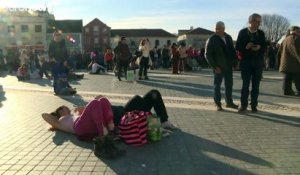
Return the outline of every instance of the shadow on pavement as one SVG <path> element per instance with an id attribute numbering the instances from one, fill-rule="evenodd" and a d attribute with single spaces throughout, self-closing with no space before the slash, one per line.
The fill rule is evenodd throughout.
<path id="1" fill-rule="evenodd" d="M 76 136 L 69 133 L 67 133 L 60 131 L 55 131 L 55 134 L 52 139 L 53 139 L 54 144 L 58 146 L 65 144 L 63 143 L 69 141 L 75 145 L 83 148 L 90 149 L 92 150 L 93 148 L 93 144 L 85 142 L 80 141 Z"/>
<path id="2" fill-rule="evenodd" d="M 52 83 L 51 80 L 46 79 L 42 78 L 37 78 L 35 79 L 31 79 L 24 81 L 21 82 L 25 83 L 36 84 L 40 86 L 48 86 L 52 87 Z"/>
<path id="3" fill-rule="evenodd" d="M 7 100 L 6 99 L 5 95 L 5 91 L 3 89 L 2 85 L 0 85 L 0 107 L 1 109 L 3 105 L 2 102 L 3 101 Z"/>
<path id="4" fill-rule="evenodd" d="M 102 159 L 115 173 L 120 174 L 181 174 L 179 175 L 186 174 L 190 175 L 193 174 L 243 174 L 250 175 L 255 174 L 237 167 L 232 164 L 228 164 L 224 162 L 224 157 L 231 159 L 236 159 L 233 161 L 241 161 L 260 166 L 272 168 L 272 164 L 269 162 L 260 158 L 215 142 L 178 130 L 173 133 L 172 136 L 165 138 L 159 143 L 151 143 L 141 147 L 126 146 L 127 154 L 123 157 L 116 160 L 110 160 Z"/>
<path id="5" fill-rule="evenodd" d="M 83 100 L 82 96 L 81 96 L 77 94 L 70 96 L 66 96 L 58 95 L 56 96 L 64 100 L 73 104 L 73 107 L 81 106 L 85 106 L 87 103 L 87 102 Z"/>
<path id="6" fill-rule="evenodd" d="M 144 81 L 140 81 L 137 83 L 147 86 L 151 86 L 157 88 L 162 88 L 185 92 L 191 94 L 195 96 L 199 96 L 199 94 L 201 94 L 201 96 L 210 97 L 214 96 L 213 95 L 213 86 L 200 84 L 193 83 L 177 82 L 172 82 L 166 81 L 159 79 L 160 80 L 154 79 L 149 79 L 151 80 Z M 204 93 L 199 93 L 199 91 L 203 91 Z"/>
<path id="7" fill-rule="evenodd" d="M 249 112 L 241 114 L 244 115 L 255 118 L 269 121 L 281 124 L 284 124 L 296 127 L 300 127 L 300 117 L 295 117 L 287 115 L 281 115 L 264 111 L 260 111 L 257 113 L 253 113 Z"/>

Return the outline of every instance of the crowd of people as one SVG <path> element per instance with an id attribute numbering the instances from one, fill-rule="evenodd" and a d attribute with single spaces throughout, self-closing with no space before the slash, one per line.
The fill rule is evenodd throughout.
<path id="1" fill-rule="evenodd" d="M 69 80 L 73 79 L 77 80 L 84 78 L 84 74 L 77 74 L 73 71 L 79 68 L 89 68 L 89 73 L 94 74 L 110 71 L 114 72 L 118 80 L 122 82 L 122 77 L 127 77 L 127 69 L 138 69 L 138 80 L 149 80 L 148 69 L 171 68 L 173 74 L 182 74 L 187 70 L 198 70 L 202 67 L 210 67 L 213 71 L 213 98 L 218 112 L 223 110 L 221 99 L 221 85 L 224 78 L 226 108 L 236 109 L 240 112 L 245 112 L 250 105 L 252 112 L 257 112 L 259 89 L 264 70 L 274 69 L 278 67 L 283 74 L 283 95 L 300 95 L 300 26 L 292 26 L 287 32 L 286 37 L 279 47 L 273 43 L 267 42 L 263 31 L 259 29 L 262 18 L 259 14 L 254 13 L 248 17 L 248 27 L 240 29 L 235 45 L 231 36 L 225 32 L 225 23 L 219 20 L 215 26 L 215 33 L 207 40 L 205 48 L 199 49 L 188 46 L 183 42 L 164 45 L 162 49 L 152 45 L 147 37 L 141 40 L 136 51 L 132 53 L 127 43 L 127 38 L 123 35 L 115 48 L 107 48 L 103 54 L 93 51 L 81 56 L 75 53 L 68 54 L 65 41 L 62 37 L 61 31 L 55 31 L 49 47 L 48 54 L 38 52 L 28 49 L 22 49 L 20 53 L 10 51 L 7 56 L 2 58 L 0 70 L 6 69 L 10 72 L 15 71 L 19 81 L 25 81 L 34 77 L 41 78 L 45 75 L 47 79 L 52 79 L 54 92 L 58 95 L 72 95 L 76 93 L 76 89 L 70 86 Z M 174 129 L 174 125 L 168 121 L 168 115 L 160 91 L 152 90 L 142 97 L 138 96 L 133 97 L 125 106 L 112 106 L 107 98 L 98 96 L 84 107 L 76 108 L 77 115 L 73 115 L 68 107 L 62 105 L 52 113 L 43 113 L 42 118 L 54 128 L 74 134 L 83 140 L 92 140 L 98 137 L 98 145 L 107 142 L 111 142 L 110 136 L 115 133 L 116 126 L 120 124 L 120 120 L 124 113 L 135 110 L 149 111 L 153 108 L 159 117 L 163 127 Z M 239 69 L 241 73 L 242 85 L 240 99 L 240 106 L 234 103 L 232 96 L 233 83 L 233 71 Z M 100 147 L 95 154 L 106 157 L 115 157 L 123 152 L 113 146 L 113 148 Z M 296 91 L 292 90 L 292 83 L 295 83 Z"/>

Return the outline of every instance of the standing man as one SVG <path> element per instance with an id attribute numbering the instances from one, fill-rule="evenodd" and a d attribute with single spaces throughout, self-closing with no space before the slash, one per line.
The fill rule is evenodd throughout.
<path id="1" fill-rule="evenodd" d="M 53 38 L 50 43 L 48 53 L 51 64 L 51 73 L 53 78 L 53 82 L 54 92 L 57 94 L 59 94 L 59 79 L 63 77 L 64 78 L 66 77 L 64 69 L 64 61 L 67 60 L 68 56 L 65 40 L 62 37 L 62 31 L 58 30 L 53 33 Z"/>
<path id="2" fill-rule="evenodd" d="M 279 71 L 283 73 L 283 91 L 284 95 L 295 95 L 300 96 L 300 28 L 297 26 L 292 26 L 289 31 L 289 33 L 286 37 L 282 43 L 278 53 L 278 59 L 280 64 L 279 67 Z M 292 83 L 294 80 L 296 88 L 296 94 L 292 89 Z"/>
<path id="3" fill-rule="evenodd" d="M 247 109 L 248 103 L 249 90 L 250 80 L 252 85 L 251 96 L 251 108 L 252 112 L 257 112 L 257 108 L 258 100 L 257 102 L 259 91 L 260 81 L 261 81 L 264 62 L 264 54 L 266 50 L 266 42 L 265 35 L 263 31 L 259 29 L 261 22 L 262 17 L 258 14 L 254 13 L 255 14 L 250 15 L 248 21 L 250 27 L 242 29 L 239 33 L 236 44 L 236 50 L 240 53 L 241 57 L 240 67 L 242 79 L 243 81 L 241 93 L 241 106 L 238 112 L 243 112 Z"/>
<path id="4" fill-rule="evenodd" d="M 216 22 L 215 33 L 207 41 L 206 45 L 205 56 L 208 62 L 213 69 L 214 75 L 214 101 L 216 105 L 218 111 L 222 111 L 223 109 L 221 105 L 221 94 L 220 89 L 223 78 L 225 82 L 225 95 L 226 107 L 231 108 L 237 109 L 238 105 L 234 104 L 232 98 L 232 90 L 233 82 L 232 67 L 236 67 L 237 63 L 236 57 L 235 50 L 233 43 L 232 37 L 225 32 L 225 25 L 222 21 Z"/>
<path id="5" fill-rule="evenodd" d="M 124 71 L 125 77 L 127 77 L 126 75 L 128 66 L 129 64 L 130 51 L 128 46 L 127 44 L 126 37 L 123 36 L 119 42 L 117 46 L 114 50 L 114 51 L 116 55 L 117 73 L 118 80 L 121 81 L 122 69 L 123 67 Z"/>

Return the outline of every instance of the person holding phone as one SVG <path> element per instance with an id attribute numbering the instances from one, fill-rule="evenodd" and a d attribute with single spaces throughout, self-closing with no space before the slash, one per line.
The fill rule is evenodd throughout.
<path id="1" fill-rule="evenodd" d="M 257 108 L 260 82 L 262 77 L 262 73 L 264 64 L 264 56 L 266 49 L 266 40 L 265 35 L 263 31 L 259 29 L 261 22 L 262 18 L 259 14 L 253 13 L 255 14 L 250 15 L 248 19 L 249 27 L 243 29 L 239 32 L 236 44 L 236 49 L 240 54 L 241 58 L 240 65 L 241 74 L 243 82 L 242 86 L 241 95 L 241 99 L 240 97 L 241 104 L 239 112 L 243 112 L 247 109 L 248 103 L 250 80 L 252 85 L 251 94 L 251 108 L 252 112 L 257 112 Z"/>

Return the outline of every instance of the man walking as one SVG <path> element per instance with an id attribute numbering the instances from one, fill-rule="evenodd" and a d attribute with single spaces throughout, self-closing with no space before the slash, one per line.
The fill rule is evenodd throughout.
<path id="1" fill-rule="evenodd" d="M 231 108 L 237 109 L 238 105 L 234 104 L 232 98 L 232 90 L 233 82 L 232 67 L 235 67 L 237 65 L 237 61 L 234 47 L 232 37 L 225 32 L 225 25 L 222 21 L 216 22 L 215 33 L 207 41 L 206 45 L 205 56 L 208 62 L 213 69 L 214 75 L 214 101 L 216 105 L 218 111 L 223 110 L 221 103 L 221 94 L 220 89 L 223 78 L 225 83 L 225 95 L 226 107 Z"/>
<path id="2" fill-rule="evenodd" d="M 250 80 L 252 85 L 251 96 L 251 106 L 252 112 L 257 112 L 257 108 L 258 100 L 257 102 L 259 91 L 260 81 L 261 81 L 264 62 L 264 55 L 266 48 L 266 42 L 265 35 L 263 31 L 259 29 L 261 22 L 261 16 L 255 13 L 250 15 L 248 21 L 250 27 L 242 29 L 239 33 L 236 44 L 236 49 L 241 56 L 240 69 L 243 82 L 242 86 L 241 95 L 241 106 L 238 112 L 243 112 L 247 109 L 248 103 L 249 90 Z"/>
<path id="3" fill-rule="evenodd" d="M 288 34 L 282 43 L 278 53 L 278 59 L 280 64 L 279 67 L 279 71 L 283 73 L 283 91 L 284 95 L 295 95 L 300 96 L 300 27 L 296 26 L 292 26 L 290 29 Z M 296 94 L 292 89 L 292 82 L 294 81 L 296 89 Z"/>

